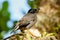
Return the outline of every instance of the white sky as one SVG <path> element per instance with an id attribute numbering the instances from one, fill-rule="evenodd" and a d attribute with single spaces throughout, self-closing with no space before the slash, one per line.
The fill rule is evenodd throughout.
<path id="1" fill-rule="evenodd" d="M 27 0 L 11 0 L 7 1 L 9 2 L 9 10 L 11 13 L 11 19 L 16 20 L 18 20 L 23 16 L 21 8 L 22 9 L 26 12 L 29 10 L 29 7 L 27 3 Z"/>

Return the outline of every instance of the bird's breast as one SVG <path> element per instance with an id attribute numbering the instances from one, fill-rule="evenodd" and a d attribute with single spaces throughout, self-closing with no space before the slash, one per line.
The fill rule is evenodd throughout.
<path id="1" fill-rule="evenodd" d="M 28 14 L 30 15 L 25 15 L 23 18 L 23 20 L 27 21 L 32 20 L 37 16 L 34 14 Z"/>

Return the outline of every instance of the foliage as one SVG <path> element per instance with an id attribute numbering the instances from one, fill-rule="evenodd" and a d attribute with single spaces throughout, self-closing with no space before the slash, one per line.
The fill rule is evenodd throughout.
<path id="1" fill-rule="evenodd" d="M 28 4 L 29 4 L 31 8 L 38 8 L 40 4 L 40 1 L 42 0 L 28 0 Z"/>
<path id="2" fill-rule="evenodd" d="M 7 21 L 10 20 L 10 14 L 8 10 L 8 2 L 6 1 L 4 1 L 2 5 L 2 9 L 0 11 L 0 40 L 2 38 L 2 34 L 5 30 L 6 33 L 9 29 L 7 26 Z"/>

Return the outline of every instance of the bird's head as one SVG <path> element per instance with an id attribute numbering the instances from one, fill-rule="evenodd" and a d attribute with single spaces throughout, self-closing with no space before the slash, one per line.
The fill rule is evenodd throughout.
<path id="1" fill-rule="evenodd" d="M 27 12 L 30 13 L 38 13 L 39 9 L 31 9 Z"/>

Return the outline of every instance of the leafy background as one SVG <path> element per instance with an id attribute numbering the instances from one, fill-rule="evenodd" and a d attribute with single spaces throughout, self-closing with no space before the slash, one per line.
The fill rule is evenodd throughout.
<path id="1" fill-rule="evenodd" d="M 6 1 L 3 1 L 1 5 L 2 5 L 0 9 L 0 39 L 4 38 L 4 34 L 5 36 L 8 36 L 8 35 L 5 35 L 6 34 L 11 31 L 12 28 L 13 29 L 13 26 L 16 23 L 16 21 L 18 21 L 22 16 L 25 15 L 25 13 L 27 13 L 28 10 L 31 8 L 38 8 L 40 6 L 44 5 L 44 4 L 46 1 L 43 0 L 42 1 L 41 0 L 23 0 L 23 3 L 22 3 L 22 1 L 18 1 L 19 0 L 15 1 L 15 3 L 14 3 L 14 1 L 11 1 L 9 0 L 9 1 L 6 0 Z M 12 2 L 12 4 L 15 4 L 13 6 L 18 6 L 18 9 L 19 9 L 18 12 L 16 12 L 17 11 L 17 7 L 11 7 L 11 5 L 9 3 Z M 53 27 L 53 29 L 57 28 L 57 32 L 59 31 L 60 28 L 60 26 L 57 26 L 57 27 Z M 58 5 L 60 6 L 60 0 L 58 0 L 56 3 Z M 58 12 L 57 16 L 59 16 L 60 17 L 59 14 L 60 12 Z M 54 5 L 54 3 L 56 0 L 51 3 Z M 57 10 L 60 11 L 60 7 Z M 14 9 L 15 11 L 14 12 L 11 12 Z M 9 11 L 9 6 L 11 11 Z M 20 4 L 20 6 L 18 6 L 18 4 Z M 16 3 L 18 3 L 17 5 Z M 40 3 L 42 3 L 41 5 Z M 21 12 L 19 13 L 19 11 Z M 60 25 L 59 23 L 58 25 Z M 52 7 L 53 8 L 54 6 Z M 25 3 L 23 4 L 23 3 Z M 23 5 L 25 5 L 23 6 Z M 12 9 L 12 8 L 14 8 Z M 14 14 L 12 15 L 12 14 Z M 51 1 L 52 1 L 52 0 Z M 1 1 L 0 1 L 1 2 Z M 40 1 L 41 1 L 41 2 Z M 22 5 L 21 4 L 22 4 Z M 19 14 L 18 14 L 19 13 Z M 18 17 L 17 17 L 18 16 Z M 10 22 L 10 23 L 9 23 Z M 11 26 L 12 25 L 12 26 Z M 56 26 L 56 25 L 55 26 Z M 51 30 L 52 31 L 52 30 Z M 55 31 L 55 30 L 54 31 Z"/>
<path id="2" fill-rule="evenodd" d="M 6 25 L 8 20 L 10 20 L 10 12 L 8 10 L 8 2 L 6 0 L 4 3 L 3 1 L 2 8 L 0 10 L 0 40 L 2 37 L 2 32 L 4 32 L 4 31 L 6 32 L 11 28 L 7 27 L 7 25 Z"/>

